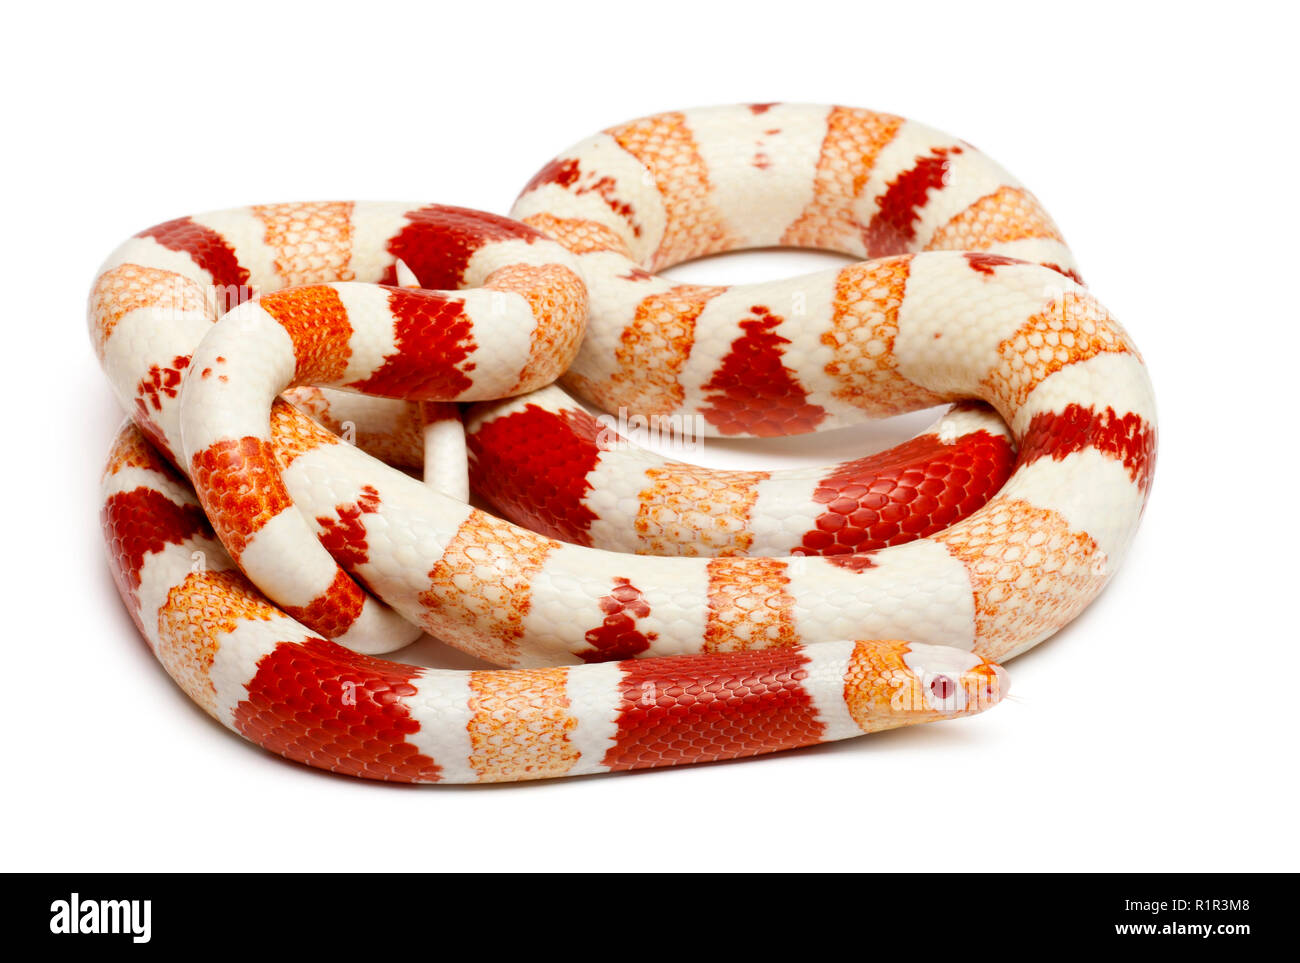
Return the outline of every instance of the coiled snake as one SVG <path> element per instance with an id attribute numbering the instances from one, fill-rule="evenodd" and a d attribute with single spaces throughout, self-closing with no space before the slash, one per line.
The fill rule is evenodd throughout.
<path id="1" fill-rule="evenodd" d="M 118 435 L 103 478 L 103 521 L 117 586 L 146 641 L 184 692 L 222 723 L 268 749 L 309 765 L 371 778 L 419 782 L 519 780 L 733 758 L 982 711 L 1007 692 L 1003 662 L 1049 636 L 1090 604 L 1116 569 L 1140 521 L 1155 464 L 1156 424 L 1151 384 L 1134 343 L 1080 282 L 1073 257 L 1037 200 L 971 144 L 899 117 L 851 108 L 761 103 L 667 113 L 608 129 L 558 156 L 528 183 L 508 218 L 439 205 L 337 202 L 276 204 L 181 218 L 138 233 L 109 257 L 91 291 L 88 322 L 99 358 L 132 422 Z M 578 400 L 636 425 L 723 436 L 803 433 L 952 402 L 936 428 L 892 451 L 813 471 L 721 472 L 659 457 L 625 443 Z M 713 252 L 779 245 L 831 249 L 864 259 L 846 268 L 771 283 L 726 287 L 680 284 L 653 272 Z M 425 631 L 505 669 L 428 670 L 380 658 Z M 493 512 L 468 505 L 466 478 Z"/>

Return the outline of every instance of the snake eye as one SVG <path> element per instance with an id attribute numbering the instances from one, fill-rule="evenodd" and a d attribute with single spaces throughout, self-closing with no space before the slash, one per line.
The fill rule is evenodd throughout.
<path id="1" fill-rule="evenodd" d="M 947 700 L 952 696 L 955 691 L 956 686 L 952 679 L 946 676 L 939 675 L 933 678 L 928 685 L 932 696 L 937 700 L 942 702 Z"/>

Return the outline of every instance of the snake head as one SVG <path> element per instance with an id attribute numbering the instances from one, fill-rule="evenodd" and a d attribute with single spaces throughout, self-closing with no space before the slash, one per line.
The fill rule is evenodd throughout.
<path id="1" fill-rule="evenodd" d="M 1002 667 L 973 653 L 950 647 L 888 640 L 858 642 L 855 646 L 846 676 L 845 699 L 852 716 L 865 733 L 965 715 L 972 715 L 991 707 L 1005 697 L 1009 689 L 1008 675 Z"/>

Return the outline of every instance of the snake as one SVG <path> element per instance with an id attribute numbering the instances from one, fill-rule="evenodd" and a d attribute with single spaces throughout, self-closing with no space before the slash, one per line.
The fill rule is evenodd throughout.
<path id="1" fill-rule="evenodd" d="M 507 216 L 433 203 L 303 202 L 269 204 L 174 219 L 131 236 L 103 263 L 90 292 L 87 321 L 95 353 L 127 415 L 102 474 L 102 523 L 114 582 L 142 637 L 177 686 L 218 722 L 268 751 L 307 765 L 367 779 L 420 783 L 509 782 L 735 759 L 979 713 L 1007 696 L 1006 662 L 1052 635 L 1095 600 L 1122 563 L 1146 506 L 1156 459 L 1156 403 L 1145 363 L 1129 335 L 1087 288 L 1059 230 L 1035 196 L 972 144 L 900 116 L 851 107 L 774 103 L 674 110 L 608 128 L 559 154 L 528 181 Z M 938 422 L 900 446 L 822 467 L 761 471 L 707 469 L 689 458 L 700 439 L 808 434 L 943 405 Z M 839 251 L 852 263 L 800 277 L 729 286 L 686 284 L 660 272 L 705 255 L 773 246 Z M 432 669 L 386 658 L 425 632 L 486 662 L 487 669 Z"/>

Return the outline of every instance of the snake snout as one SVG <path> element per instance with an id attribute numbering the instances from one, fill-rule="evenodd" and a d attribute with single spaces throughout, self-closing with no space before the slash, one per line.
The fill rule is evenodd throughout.
<path id="1" fill-rule="evenodd" d="M 917 688 L 921 697 L 915 709 L 946 714 L 974 714 L 994 706 L 1006 696 L 1010 689 L 1009 675 L 1003 667 L 973 653 L 949 647 L 914 644 L 905 658 L 908 667 L 920 682 Z"/>

